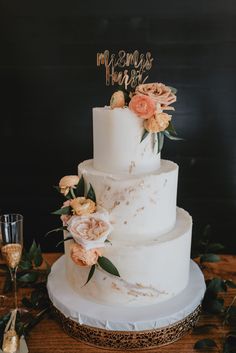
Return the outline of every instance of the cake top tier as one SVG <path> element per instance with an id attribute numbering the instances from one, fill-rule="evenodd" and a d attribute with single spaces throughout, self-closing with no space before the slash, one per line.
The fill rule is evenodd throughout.
<path id="1" fill-rule="evenodd" d="M 156 171 L 160 165 L 160 153 L 163 146 L 164 136 L 176 139 L 176 134 L 171 121 L 171 116 L 163 111 L 175 109 L 170 105 L 176 101 L 175 90 L 160 83 L 151 83 L 149 84 L 139 84 L 133 92 L 117 90 L 112 96 L 110 102 L 110 106 L 106 107 L 93 109 L 93 128 L 94 150 L 94 167 L 98 170 L 109 173 L 126 174 L 136 175 Z"/>

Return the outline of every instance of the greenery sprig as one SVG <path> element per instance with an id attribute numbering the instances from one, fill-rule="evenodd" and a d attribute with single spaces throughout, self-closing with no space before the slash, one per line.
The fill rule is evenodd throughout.
<path id="1" fill-rule="evenodd" d="M 50 312 L 50 301 L 48 295 L 46 286 L 48 274 L 49 274 L 51 269 L 48 263 L 43 258 L 40 246 L 34 240 L 29 250 L 30 251 L 23 250 L 22 258 L 19 267 L 17 277 L 17 283 L 18 287 L 24 287 L 31 288 L 32 290 L 29 296 L 22 298 L 22 304 L 23 308 L 19 309 L 16 320 L 16 331 L 20 337 L 22 334 L 27 335 L 31 328 L 35 326 L 45 315 L 45 314 Z M 1 268 L 5 273 L 5 281 L 3 290 L 3 294 L 6 294 L 12 290 L 12 284 L 10 274 L 8 268 L 5 264 L 1 264 Z M 10 316 L 9 312 L 0 317 L 0 345 L 2 345 L 3 333 Z"/>
<path id="2" fill-rule="evenodd" d="M 233 299 L 229 306 L 225 305 L 225 294 L 231 289 L 236 289 L 236 284 L 230 279 L 224 279 L 216 277 L 206 281 L 206 291 L 202 303 L 203 312 L 208 315 L 213 315 L 218 317 L 220 321 L 220 326 L 209 324 L 197 326 L 193 329 L 193 334 L 208 334 L 217 332 L 217 340 L 208 337 L 198 340 L 194 345 L 194 349 L 204 351 L 215 351 L 225 353 L 236 353 L 236 308 L 235 304 L 236 300 L 236 295 Z M 223 245 L 219 243 L 211 242 L 211 229 L 210 225 L 207 225 L 204 230 L 202 235 L 198 241 L 194 243 L 192 250 L 192 254 L 195 258 L 198 255 L 201 267 L 205 267 L 205 263 L 210 262 L 219 262 L 221 257 L 213 252 L 218 252 L 224 249 Z"/>

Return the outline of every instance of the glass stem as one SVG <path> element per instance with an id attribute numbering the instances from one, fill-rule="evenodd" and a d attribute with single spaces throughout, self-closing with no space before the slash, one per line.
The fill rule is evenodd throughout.
<path id="1" fill-rule="evenodd" d="M 17 309 L 18 305 L 17 288 L 17 281 L 16 277 L 17 273 L 17 268 L 16 266 L 13 270 L 12 267 L 10 270 L 11 278 L 13 285 L 14 302 L 14 308 Z"/>

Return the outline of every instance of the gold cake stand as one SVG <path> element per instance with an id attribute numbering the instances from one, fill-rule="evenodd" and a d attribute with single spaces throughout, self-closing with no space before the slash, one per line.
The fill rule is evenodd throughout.
<path id="1" fill-rule="evenodd" d="M 166 301 L 151 305 L 135 307 L 129 307 L 109 306 L 97 303 L 81 296 L 72 288 L 66 277 L 65 264 L 65 256 L 63 256 L 53 264 L 48 280 L 47 286 L 50 299 L 52 303 L 53 312 L 67 334 L 76 339 L 93 346 L 107 349 L 134 350 L 149 349 L 169 344 L 178 340 L 191 330 L 196 324 L 200 314 L 201 308 L 201 303 L 205 290 L 205 283 L 203 275 L 196 263 L 191 260 L 189 283 L 187 287 L 178 295 Z"/>
<path id="2" fill-rule="evenodd" d="M 175 323 L 166 327 L 156 329 L 140 331 L 116 331 L 97 328 L 81 324 L 67 317 L 63 314 L 53 305 L 53 310 L 55 317 L 60 323 L 62 326 L 64 331 L 70 336 L 78 340 L 93 346 L 107 349 L 134 350 L 142 350 L 150 349 L 170 344 L 180 339 L 194 327 L 198 320 L 201 310 L 201 304 L 194 311 L 182 320 L 178 321 Z"/>

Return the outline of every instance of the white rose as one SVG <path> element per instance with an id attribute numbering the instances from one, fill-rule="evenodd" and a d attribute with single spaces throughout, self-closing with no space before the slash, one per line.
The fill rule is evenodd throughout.
<path id="1" fill-rule="evenodd" d="M 105 210 L 100 210 L 97 212 L 80 216 L 75 215 L 70 218 L 67 229 L 72 236 L 75 242 L 81 245 L 85 249 L 87 250 L 95 248 L 100 248 L 105 246 L 105 241 L 111 232 L 112 231 L 112 227 L 109 220 L 109 213 Z"/>

